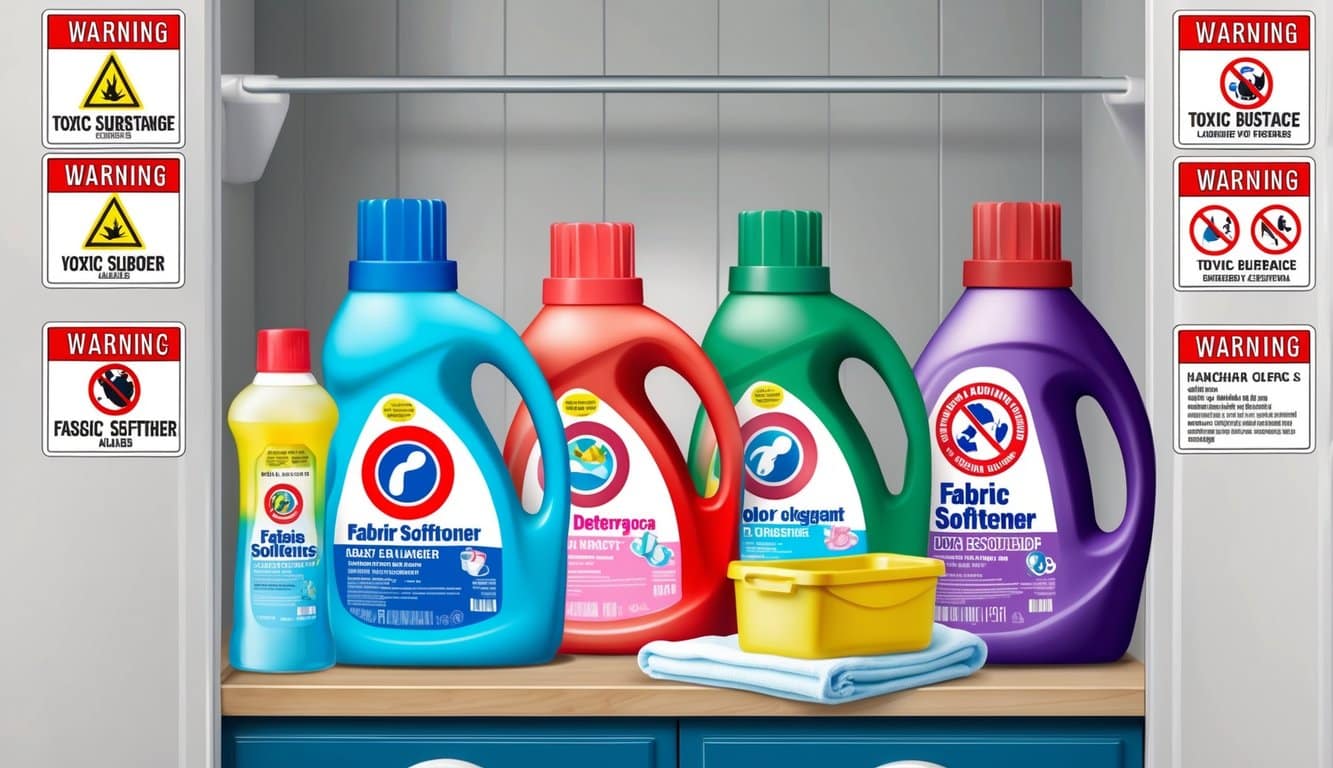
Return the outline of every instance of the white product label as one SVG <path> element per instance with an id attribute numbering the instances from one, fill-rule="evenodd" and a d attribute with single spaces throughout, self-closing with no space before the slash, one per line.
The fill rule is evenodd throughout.
<path id="1" fill-rule="evenodd" d="M 251 508 L 253 519 L 249 546 L 250 590 L 251 609 L 256 620 L 265 626 L 293 626 L 310 623 L 318 618 L 318 596 L 324 587 L 320 565 L 321 551 L 316 520 L 314 486 L 315 458 L 305 445 L 266 446 L 254 465 L 256 495 Z"/>
<path id="2" fill-rule="evenodd" d="M 179 11 L 133 11 L 113 12 L 47 11 L 43 17 L 43 64 L 44 140 L 47 146 L 116 146 L 137 145 L 182 146 L 183 62 L 184 15 Z"/>
<path id="3" fill-rule="evenodd" d="M 90 323 L 74 324 L 50 323 L 43 330 L 44 451 L 47 455 L 92 456 L 181 456 L 184 451 L 184 326 L 178 323 L 142 323 L 138 324 Z"/>
<path id="4" fill-rule="evenodd" d="M 842 448 L 816 414 L 791 392 L 774 383 L 761 380 L 751 385 L 736 404 L 743 439 L 745 478 L 742 511 L 740 552 L 742 559 L 794 559 L 856 554 L 868 551 L 866 522 L 858 489 Z M 709 472 L 715 476 L 718 470 L 716 454 Z"/>
<path id="5" fill-rule="evenodd" d="M 1178 453 L 1222 453 L 1309 452 L 1313 450 L 1313 328 L 1306 326 L 1182 326 L 1175 328 L 1175 445 Z"/>
<path id="6" fill-rule="evenodd" d="M 1215 11 L 1203 13 L 1178 12 L 1175 16 L 1175 138 L 1178 147 L 1215 146 L 1253 147 L 1258 146 L 1310 147 L 1313 143 L 1313 13 L 1261 13 Z"/>
<path id="7" fill-rule="evenodd" d="M 336 514 L 333 569 L 338 596 L 350 614 L 369 625 L 399 629 L 446 629 L 475 624 L 492 617 L 500 610 L 503 569 L 501 530 L 495 503 L 476 459 L 444 421 L 421 402 L 400 393 L 383 396 L 368 416 L 349 459 Z"/>
<path id="8" fill-rule="evenodd" d="M 1176 160 L 1176 279 L 1178 289 L 1259 290 L 1307 289 L 1313 285 L 1312 246 L 1313 238 L 1312 213 L 1313 162 L 1307 158 L 1272 160 L 1201 159 L 1190 158 Z"/>
<path id="9" fill-rule="evenodd" d="M 1030 401 L 1016 377 L 1005 369 L 979 366 L 956 375 L 943 389 L 931 412 L 932 442 L 932 488 L 928 555 L 945 561 L 946 571 L 937 588 L 936 620 L 958 627 L 992 631 L 1032 622 L 1063 607 L 1057 591 L 1056 573 L 1062 555 L 1046 464 Z"/>
<path id="10" fill-rule="evenodd" d="M 89 155 L 81 156 L 47 156 L 43 165 L 45 284 L 49 286 L 134 287 L 177 287 L 182 285 L 183 189 L 183 158 L 179 155 L 109 156 Z"/>
<path id="11" fill-rule="evenodd" d="M 565 428 L 571 484 L 571 521 L 568 542 L 566 617 L 581 621 L 614 621 L 655 613 L 678 603 L 681 597 L 681 559 L 679 527 L 675 509 L 660 468 L 641 437 L 611 405 L 586 389 L 571 389 L 557 400 Z M 523 506 L 531 511 L 539 507 L 545 481 L 539 448 L 534 446 L 525 470 L 522 491 Z"/>

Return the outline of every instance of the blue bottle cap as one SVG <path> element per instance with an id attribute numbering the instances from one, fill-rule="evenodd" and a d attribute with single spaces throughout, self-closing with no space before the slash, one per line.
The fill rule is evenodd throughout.
<path id="1" fill-rule="evenodd" d="M 446 207 L 444 201 L 436 199 L 389 198 L 361 200 L 358 205 L 358 258 L 349 264 L 349 289 L 358 291 L 399 292 L 452 291 L 457 290 L 457 262 L 447 259 L 446 238 Z"/>

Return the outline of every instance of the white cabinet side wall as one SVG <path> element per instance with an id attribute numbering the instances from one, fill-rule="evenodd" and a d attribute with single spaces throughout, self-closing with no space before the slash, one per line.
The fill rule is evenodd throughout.
<path id="1" fill-rule="evenodd" d="M 215 120 L 220 47 L 219 4 L 194 0 L 86 1 L 64 4 L 10 0 L 0 32 L 5 58 L 0 84 L 10 96 L 0 134 L 7 155 L 6 182 L 0 191 L 6 271 L 0 290 L 5 319 L 0 348 L 6 367 L 0 413 L 6 439 L 1 442 L 6 554 L 0 558 L 0 603 L 5 609 L 0 674 L 0 766 L 206 767 L 217 747 L 218 541 L 220 483 L 214 468 L 222 446 L 219 432 L 225 383 L 218 378 L 223 351 L 217 320 L 223 276 L 218 263 L 220 138 Z M 100 11 L 124 10 L 128 6 L 137 10 L 182 10 L 183 128 L 185 180 L 184 284 L 181 288 L 49 289 L 42 285 L 42 90 L 42 13 L 49 8 Z M 43 455 L 41 348 L 44 322 L 175 322 L 184 323 L 184 455 L 178 458 L 50 457 Z M 249 282 L 241 273 L 231 286 Z"/>
<path id="2" fill-rule="evenodd" d="M 1159 495 L 1150 586 L 1147 597 L 1148 736 L 1149 766 L 1329 766 L 1330 710 L 1330 513 L 1333 508 L 1330 467 L 1330 265 L 1328 244 L 1329 38 L 1333 4 L 1324 0 L 1267 4 L 1229 0 L 1150 2 L 1147 9 L 1147 210 L 1151 416 L 1157 429 Z M 1179 11 L 1314 12 L 1314 147 L 1310 149 L 1177 149 L 1173 135 L 1173 13 Z M 1177 157 L 1313 157 L 1315 165 L 1314 290 L 1305 291 L 1176 291 L 1173 271 L 1175 227 L 1173 174 Z M 1306 454 L 1184 454 L 1173 452 L 1173 328 L 1191 324 L 1244 326 L 1288 324 L 1313 326 L 1313 451 Z M 1210 71 L 1206 88 L 1219 87 Z"/>

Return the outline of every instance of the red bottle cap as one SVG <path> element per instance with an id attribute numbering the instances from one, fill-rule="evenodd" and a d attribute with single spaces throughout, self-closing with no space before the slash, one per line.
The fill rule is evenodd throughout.
<path id="1" fill-rule="evenodd" d="M 552 223 L 550 231 L 551 276 L 543 281 L 543 303 L 548 304 L 620 304 L 643 303 L 642 280 L 634 275 L 634 224 L 625 222 L 571 223 Z"/>
<path id="2" fill-rule="evenodd" d="M 963 264 L 963 283 L 964 287 L 1045 288 L 1067 288 L 1073 286 L 1072 264 L 1061 257 L 1061 208 L 1058 202 L 980 202 L 973 205 L 973 257 Z"/>
<path id="3" fill-rule="evenodd" d="M 256 370 L 261 373 L 310 373 L 311 367 L 309 333 L 307 329 L 289 328 L 285 329 L 263 329 L 258 332 L 257 339 Z"/>

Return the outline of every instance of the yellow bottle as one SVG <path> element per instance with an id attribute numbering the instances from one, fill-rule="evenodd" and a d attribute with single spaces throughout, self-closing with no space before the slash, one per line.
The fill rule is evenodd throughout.
<path id="1" fill-rule="evenodd" d="M 238 451 L 240 518 L 237 541 L 233 628 L 230 645 L 230 664 L 237 669 L 260 672 L 303 672 L 327 668 L 334 664 L 334 647 L 326 608 L 327 550 L 322 540 L 325 486 L 329 446 L 338 418 L 336 404 L 311 373 L 308 330 L 300 329 L 260 330 L 257 345 L 257 373 L 252 383 L 235 396 L 227 417 Z"/>

